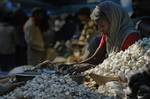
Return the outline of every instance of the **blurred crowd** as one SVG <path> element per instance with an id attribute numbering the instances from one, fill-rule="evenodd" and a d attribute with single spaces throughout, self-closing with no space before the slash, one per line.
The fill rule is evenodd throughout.
<path id="1" fill-rule="evenodd" d="M 64 56 L 65 50 L 63 49 L 66 49 L 65 42 L 74 38 L 74 39 L 78 39 L 80 35 L 80 33 L 83 27 L 83 25 L 77 16 L 77 14 L 65 14 L 53 16 L 49 16 L 43 8 L 42 8 L 37 7 L 32 9 L 32 14 L 31 16 L 27 16 L 27 14 L 22 10 L 24 9 L 17 9 L 16 11 L 12 12 L 8 11 L 4 8 L 0 9 L 0 39 L 0 69 L 3 71 L 8 71 L 17 66 L 25 65 L 29 64 L 30 65 L 35 65 L 43 61 L 47 58 L 51 60 L 57 55 Z"/>
<path id="2" fill-rule="evenodd" d="M 49 16 L 43 8 L 36 7 L 32 9 L 32 15 L 28 16 L 24 13 L 23 9 L 19 9 L 13 12 L 9 12 L 2 8 L 0 10 L 0 66 L 0 71 L 8 71 L 15 67 L 23 65 L 36 65 L 41 62 L 47 59 L 52 61 L 58 56 L 66 58 L 71 62 L 77 62 L 85 59 L 91 56 L 96 50 L 99 45 L 100 39 L 101 39 L 101 35 L 98 30 L 97 24 L 90 18 L 91 13 L 91 9 L 87 7 L 81 8 L 77 13 L 69 14 L 65 13 L 61 15 L 53 16 Z M 135 28 L 140 31 L 142 37 L 150 37 L 150 15 L 149 11 L 144 8 L 145 1 L 137 0 L 132 0 L 133 2 L 134 13 L 130 17 L 134 22 Z"/>

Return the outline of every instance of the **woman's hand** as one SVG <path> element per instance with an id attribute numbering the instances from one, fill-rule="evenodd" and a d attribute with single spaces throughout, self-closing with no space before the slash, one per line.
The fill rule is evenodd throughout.
<path id="1" fill-rule="evenodd" d="M 48 67 L 55 70 L 60 72 L 64 74 L 77 74 L 85 71 L 93 67 L 94 67 L 96 66 L 88 63 L 80 63 L 66 64 L 62 64 L 52 63 L 51 61 L 47 60 L 37 65 L 34 69 L 40 68 L 44 68 Z"/>
<path id="2" fill-rule="evenodd" d="M 75 63 L 77 64 L 73 64 L 67 69 L 64 71 L 67 72 L 69 74 L 70 74 L 74 75 L 85 71 L 91 68 L 95 67 L 96 66 L 91 64 L 85 63 Z"/>

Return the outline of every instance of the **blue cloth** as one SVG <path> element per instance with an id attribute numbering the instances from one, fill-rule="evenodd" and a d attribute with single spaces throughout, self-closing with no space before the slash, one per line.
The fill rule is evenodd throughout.
<path id="1" fill-rule="evenodd" d="M 120 0 L 97 0 L 97 2 L 109 1 L 116 2 L 114 3 L 120 4 Z"/>
<path id="2" fill-rule="evenodd" d="M 6 77 L 8 74 L 8 72 L 2 71 L 0 71 L 0 78 Z"/>

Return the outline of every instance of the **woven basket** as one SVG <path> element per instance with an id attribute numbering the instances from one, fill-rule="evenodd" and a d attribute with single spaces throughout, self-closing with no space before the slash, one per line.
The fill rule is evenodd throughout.
<path id="1" fill-rule="evenodd" d="M 125 82 L 121 80 L 120 77 L 107 76 L 103 76 L 92 73 L 88 75 L 99 85 L 103 85 L 108 82 L 113 81 L 117 81 L 121 83 L 121 82 Z"/>

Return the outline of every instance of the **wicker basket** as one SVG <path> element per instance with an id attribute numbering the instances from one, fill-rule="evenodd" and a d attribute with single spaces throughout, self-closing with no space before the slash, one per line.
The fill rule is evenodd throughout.
<path id="1" fill-rule="evenodd" d="M 117 81 L 121 83 L 121 82 L 125 82 L 119 78 L 121 77 L 106 76 L 103 76 L 92 73 L 88 75 L 99 85 L 102 85 L 108 82 L 113 81 Z"/>

